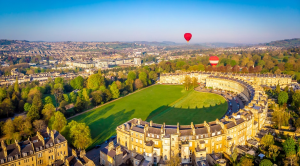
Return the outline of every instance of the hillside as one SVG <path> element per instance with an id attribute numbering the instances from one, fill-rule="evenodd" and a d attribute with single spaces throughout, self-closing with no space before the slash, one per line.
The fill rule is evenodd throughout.
<path id="1" fill-rule="evenodd" d="M 274 41 L 267 43 L 259 44 L 261 45 L 270 46 L 285 47 L 295 47 L 300 46 L 300 38 L 295 38 L 293 39 L 289 39 Z"/>

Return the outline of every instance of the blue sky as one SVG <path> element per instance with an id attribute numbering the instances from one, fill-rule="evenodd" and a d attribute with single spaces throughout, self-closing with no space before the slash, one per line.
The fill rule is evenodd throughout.
<path id="1" fill-rule="evenodd" d="M 210 1 L 192 1 L 186 0 L 178 1 L 174 0 L 170 1 L 166 0 L 156 1 L 157 0 L 119 1 L 99 1 L 88 0 L 84 1 L 68 0 L 35 1 L 0 0 L 0 39 L 11 39 L 37 41 L 137 41 L 172 41 L 181 43 L 185 42 L 183 36 L 184 32 L 189 32 L 193 34 L 190 43 L 217 42 L 248 43 L 256 43 L 293 38 L 300 38 L 300 0 L 291 1 L 287 0 L 275 1 L 277 0 L 270 1 L 254 0 L 248 1 L 240 0 L 222 1 L 218 0 Z"/>

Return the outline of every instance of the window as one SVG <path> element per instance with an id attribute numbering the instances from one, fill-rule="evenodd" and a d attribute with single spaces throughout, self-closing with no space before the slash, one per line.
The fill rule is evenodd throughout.
<path id="1" fill-rule="evenodd" d="M 220 144 L 220 149 L 222 146 L 222 144 Z"/>
<path id="2" fill-rule="evenodd" d="M 142 140 L 140 140 L 140 144 L 142 144 Z"/>
<path id="3" fill-rule="evenodd" d="M 191 147 L 192 146 L 192 142 L 189 142 L 189 146 Z"/>
<path id="4" fill-rule="evenodd" d="M 168 142 L 166 139 L 165 141 L 164 141 L 166 145 Z"/>
<path id="5" fill-rule="evenodd" d="M 140 138 L 142 138 L 142 135 L 140 135 Z"/>
<path id="6" fill-rule="evenodd" d="M 201 138 L 203 138 L 203 135 L 201 135 Z"/>
<path id="7" fill-rule="evenodd" d="M 138 137 L 138 134 L 136 134 L 136 137 Z"/>
<path id="8" fill-rule="evenodd" d="M 132 143 L 133 142 L 133 138 L 131 138 Z"/>
<path id="9" fill-rule="evenodd" d="M 138 143 L 138 139 L 136 139 L 136 143 Z"/>
<path id="10" fill-rule="evenodd" d="M 198 136 L 196 136 L 196 139 L 198 139 Z"/>
<path id="11" fill-rule="evenodd" d="M 217 135 L 218 133 L 218 135 L 221 134 L 221 131 L 218 131 Z"/>
<path id="12" fill-rule="evenodd" d="M 157 138 L 159 138 L 159 135 L 157 135 Z"/>
<path id="13" fill-rule="evenodd" d="M 155 141 L 155 145 L 158 145 L 158 143 L 159 142 Z"/>
<path id="14" fill-rule="evenodd" d="M 215 133 L 212 133 L 212 136 L 215 136 Z"/>

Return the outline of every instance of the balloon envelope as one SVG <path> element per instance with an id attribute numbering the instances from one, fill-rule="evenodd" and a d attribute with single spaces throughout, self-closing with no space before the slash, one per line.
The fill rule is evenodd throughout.
<path id="1" fill-rule="evenodd" d="M 185 38 L 188 43 L 192 37 L 192 34 L 190 33 L 186 33 L 184 34 L 184 38 Z"/>
<path id="2" fill-rule="evenodd" d="M 209 59 L 209 61 L 212 66 L 216 66 L 218 64 L 219 60 L 220 59 L 216 56 L 211 56 Z"/>

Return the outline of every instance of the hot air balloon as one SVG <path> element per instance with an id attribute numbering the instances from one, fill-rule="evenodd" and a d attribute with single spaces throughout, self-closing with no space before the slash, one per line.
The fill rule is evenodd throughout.
<path id="1" fill-rule="evenodd" d="M 210 64 L 214 67 L 215 66 L 218 64 L 219 60 L 220 59 L 216 56 L 211 56 L 209 59 Z"/>
<path id="2" fill-rule="evenodd" d="M 192 34 L 190 33 L 186 33 L 184 34 L 184 38 L 185 38 L 188 43 L 192 37 Z"/>

